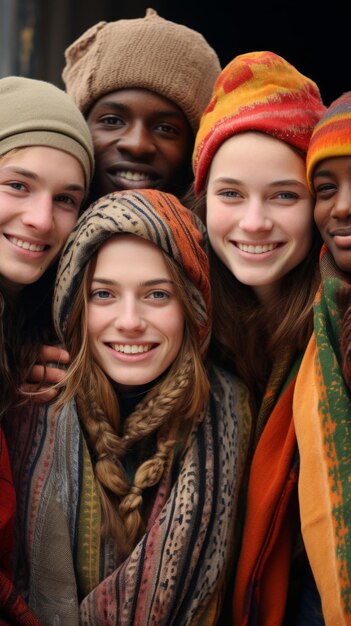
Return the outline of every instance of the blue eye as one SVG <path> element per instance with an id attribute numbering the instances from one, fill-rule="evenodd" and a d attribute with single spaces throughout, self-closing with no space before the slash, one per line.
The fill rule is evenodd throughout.
<path id="1" fill-rule="evenodd" d="M 110 298 L 110 293 L 106 290 L 105 290 L 102 289 L 94 291 L 91 295 L 91 297 L 100 300 L 105 300 Z"/>
<path id="2" fill-rule="evenodd" d="M 149 298 L 157 300 L 164 300 L 169 299 L 170 295 L 169 293 L 159 290 L 151 292 L 148 296 Z"/>

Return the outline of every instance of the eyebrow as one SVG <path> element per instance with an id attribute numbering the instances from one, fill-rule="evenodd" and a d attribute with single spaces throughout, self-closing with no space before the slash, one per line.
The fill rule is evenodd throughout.
<path id="1" fill-rule="evenodd" d="M 40 176 L 34 172 L 17 166 L 6 166 L 2 169 L 25 177 L 35 181 L 40 181 Z M 84 192 L 85 188 L 81 185 L 77 184 L 69 183 L 64 186 L 64 190 L 76 191 L 80 191 Z"/>
<path id="2" fill-rule="evenodd" d="M 169 284 L 173 285 L 174 281 L 170 279 L 164 278 L 154 278 L 156 279 L 151 279 L 143 282 L 138 285 L 141 286 L 153 286 L 161 284 Z M 92 282 L 93 283 L 99 283 L 105 285 L 114 285 L 118 286 L 120 283 L 111 279 L 109 279 L 101 277 L 93 277 Z"/>
<path id="3" fill-rule="evenodd" d="M 313 173 L 313 178 L 316 178 L 325 176 L 329 176 L 331 175 L 331 171 L 327 169 L 321 170 L 319 168 L 319 170 Z"/>
<path id="4" fill-rule="evenodd" d="M 123 103 L 119 103 L 112 101 L 106 101 L 98 105 L 100 106 L 95 108 L 101 113 L 101 110 L 105 108 L 107 109 L 111 109 L 117 112 L 123 112 L 127 113 L 131 112 L 132 108 L 130 106 Z M 157 115 L 164 116 L 169 116 L 179 118 L 183 117 L 182 111 L 173 110 L 165 109 L 166 110 L 159 109 L 155 109 L 152 113 L 152 115 L 159 116 Z"/>
<path id="5" fill-rule="evenodd" d="M 277 187 L 284 185 L 301 185 L 304 183 L 303 182 L 296 179 L 282 179 L 284 180 L 279 180 L 269 183 L 270 186 Z M 216 183 L 234 184 L 239 185 L 243 184 L 243 181 L 234 178 L 228 177 L 218 177 L 211 182 Z"/>

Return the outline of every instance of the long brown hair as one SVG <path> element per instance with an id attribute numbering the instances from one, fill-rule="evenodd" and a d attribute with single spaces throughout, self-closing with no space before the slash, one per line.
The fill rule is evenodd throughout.
<path id="1" fill-rule="evenodd" d="M 256 416 L 266 387 L 275 357 L 285 348 L 298 352 L 305 349 L 313 329 L 313 302 L 320 280 L 318 259 L 322 241 L 318 230 L 314 226 L 312 246 L 306 258 L 296 267 L 287 274 L 281 282 L 279 293 L 272 300 L 268 311 L 259 301 L 252 288 L 240 283 L 209 246 L 209 251 L 213 300 L 215 304 L 213 312 L 213 326 L 210 353 L 212 360 L 235 371 L 247 386 L 250 391 L 253 412 Z M 193 209 L 206 225 L 206 190 L 193 203 Z"/>
<path id="2" fill-rule="evenodd" d="M 89 293 L 96 257 L 92 257 L 84 272 L 68 317 L 65 335 L 65 346 L 70 353 L 72 361 L 64 380 L 58 385 L 64 389 L 55 404 L 55 411 L 75 396 L 80 420 L 86 435 L 92 458 L 95 463 L 95 473 L 102 509 L 104 534 L 115 539 L 120 557 L 127 556 L 145 531 L 142 513 L 143 505 L 143 491 L 159 483 L 166 469 L 170 454 L 176 444 L 181 452 L 191 427 L 202 413 L 208 396 L 209 387 L 196 333 L 196 321 L 188 300 L 186 286 L 181 272 L 173 260 L 162 253 L 173 280 L 185 314 L 185 328 L 182 346 L 174 362 L 123 423 L 121 419 L 118 402 L 118 396 L 107 376 L 94 360 L 90 350 L 87 329 L 87 310 Z M 129 479 L 123 466 L 123 460 L 128 451 L 136 449 L 151 440 L 157 441 L 148 458 L 139 463 L 132 484 Z"/>

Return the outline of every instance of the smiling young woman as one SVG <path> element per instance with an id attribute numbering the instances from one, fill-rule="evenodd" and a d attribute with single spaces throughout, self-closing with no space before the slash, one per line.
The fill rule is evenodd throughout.
<path id="1" fill-rule="evenodd" d="M 242 538 L 237 537 L 240 552 L 238 562 L 233 561 L 234 593 L 230 601 L 236 626 L 265 626 L 304 623 L 310 602 L 314 608 L 317 623 L 323 623 L 319 599 L 300 538 L 297 498 L 298 452 L 292 417 L 292 396 L 299 364 L 313 329 L 312 304 L 319 280 L 318 263 L 320 236 L 313 222 L 313 198 L 308 185 L 305 168 L 306 153 L 313 128 L 325 110 L 317 86 L 284 59 L 269 51 L 240 54 L 225 67 L 215 84 L 211 100 L 202 117 L 196 139 L 193 158 L 197 199 L 194 209 L 206 223 L 210 242 L 210 259 L 214 300 L 214 323 L 210 353 L 215 362 L 224 364 L 242 378 L 249 390 L 253 424 L 247 470 L 242 490 L 243 505 Z"/>

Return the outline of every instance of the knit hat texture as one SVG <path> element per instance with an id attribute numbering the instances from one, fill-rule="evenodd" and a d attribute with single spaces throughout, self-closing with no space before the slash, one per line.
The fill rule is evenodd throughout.
<path id="1" fill-rule="evenodd" d="M 62 341 L 67 317 L 78 287 L 82 279 L 82 271 L 89 260 L 103 243 L 110 237 L 119 233 L 130 233 L 152 242 L 174 260 L 182 270 L 186 280 L 189 298 L 198 323 L 198 339 L 204 354 L 209 344 L 211 317 L 211 298 L 208 259 L 203 247 L 203 228 L 196 215 L 184 207 L 174 195 L 154 190 L 143 190 L 135 192 L 127 191 L 114 192 L 103 197 L 94 203 L 83 213 L 69 237 L 61 257 L 56 280 L 54 298 L 54 320 L 57 332 Z"/>
<path id="2" fill-rule="evenodd" d="M 316 126 L 312 135 L 307 154 L 307 175 L 308 183 L 313 194 L 314 192 L 313 181 L 312 181 L 314 169 L 319 161 L 332 157 L 347 156 L 351 156 L 351 92 L 347 92 L 331 103 L 329 107 Z"/>
<path id="3" fill-rule="evenodd" d="M 211 100 L 202 116 L 193 154 L 193 165 L 195 176 L 195 191 L 198 195 L 204 187 L 207 173 L 214 155 L 222 143 L 231 136 L 246 131 L 258 131 L 271 135 L 306 153 L 313 128 L 325 110 L 317 85 L 298 71 L 295 67 L 273 52 L 263 51 L 249 53 L 237 56 L 223 69 L 215 84 Z"/>
<path id="4" fill-rule="evenodd" d="M 90 132 L 86 121 L 70 96 L 62 90 L 48 82 L 22 77 L 12 76 L 0 79 L 0 156 L 15 148 L 19 148 L 31 146 L 44 146 L 63 150 L 78 159 L 84 171 L 87 189 L 90 185 L 94 164 L 94 151 Z"/>
<path id="5" fill-rule="evenodd" d="M 163 96 L 177 105 L 183 112 L 196 133 L 201 115 L 209 101 L 214 83 L 221 70 L 218 56 L 200 33 L 185 26 L 162 18 L 152 9 L 148 9 L 144 18 L 124 19 L 112 22 L 101 21 L 89 29 L 84 34 L 68 47 L 65 53 L 66 63 L 62 75 L 67 90 L 85 115 L 96 101 L 106 94 L 120 89 L 131 88 L 144 88 Z"/>

